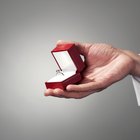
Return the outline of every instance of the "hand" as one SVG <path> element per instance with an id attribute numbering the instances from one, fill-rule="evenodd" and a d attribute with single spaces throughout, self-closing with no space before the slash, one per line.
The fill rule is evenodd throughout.
<path id="1" fill-rule="evenodd" d="M 86 68 L 83 72 L 82 74 L 83 76 L 83 80 L 77 85 L 67 85 L 66 90 L 56 89 L 47 89 L 45 92 L 45 96 L 51 96 L 67 98 L 74 98 L 79 99 L 87 96 L 93 93 L 101 91 L 116 82 L 122 79 L 129 74 L 131 74 L 134 68 L 134 62 L 130 55 L 120 49 L 114 48 L 110 45 L 104 44 L 99 44 L 75 43 L 76 46 L 79 51 L 85 58 Z M 60 41 L 62 42 L 57 42 L 62 44 L 71 43 L 69 42 L 64 42 Z"/>

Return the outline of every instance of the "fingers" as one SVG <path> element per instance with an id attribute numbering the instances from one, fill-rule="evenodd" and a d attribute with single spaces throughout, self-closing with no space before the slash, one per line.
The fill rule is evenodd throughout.
<path id="1" fill-rule="evenodd" d="M 104 89 L 101 83 L 95 82 L 92 82 L 83 84 L 75 85 L 69 85 L 66 87 L 67 91 L 71 91 L 84 92 L 89 92 L 94 91 L 92 92 L 102 91 L 100 90 Z"/>
<path id="2" fill-rule="evenodd" d="M 44 94 L 46 96 L 51 96 L 61 98 L 78 98 L 78 96 L 76 92 L 75 93 L 73 92 L 69 92 L 59 89 L 47 89 Z"/>
<path id="3" fill-rule="evenodd" d="M 59 88 L 55 89 L 47 89 L 44 94 L 46 96 L 53 96 L 61 98 L 71 98 L 80 99 L 85 97 L 93 93 L 98 92 L 104 89 L 99 83 L 92 82 L 87 84 L 73 85 L 68 85 L 66 88 L 66 90 L 58 89 Z"/>
<path id="4" fill-rule="evenodd" d="M 63 95 L 63 93 L 64 91 L 58 88 L 54 89 L 47 89 L 44 94 L 46 96 L 58 96 L 58 97 Z"/>
<path id="5" fill-rule="evenodd" d="M 70 92 L 65 90 L 66 91 L 59 89 L 47 89 L 44 94 L 46 96 L 52 96 L 62 98 L 69 98 L 80 99 L 85 97 L 95 92 L 73 92 L 75 91 Z"/>

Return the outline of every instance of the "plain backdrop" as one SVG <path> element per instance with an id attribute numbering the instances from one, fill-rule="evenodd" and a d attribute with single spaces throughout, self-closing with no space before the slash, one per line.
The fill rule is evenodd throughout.
<path id="1" fill-rule="evenodd" d="M 80 100 L 70 99 L 62 99 L 51 97 L 44 97 L 45 86 L 44 82 L 55 75 L 55 70 L 58 68 L 50 52 L 55 46 L 58 39 L 71 40 L 80 42 L 101 43 L 109 43 L 116 47 L 124 49 L 128 49 L 138 53 L 140 52 L 140 8 L 140 4 L 139 0 L 56 0 L 0 0 L 0 140 L 133 140 L 140 140 L 140 107 L 138 107 L 135 94 L 130 76 L 101 92 Z"/>

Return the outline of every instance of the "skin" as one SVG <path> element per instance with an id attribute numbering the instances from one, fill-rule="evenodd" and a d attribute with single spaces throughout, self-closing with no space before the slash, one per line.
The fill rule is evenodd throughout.
<path id="1" fill-rule="evenodd" d="M 44 94 L 46 96 L 53 96 L 61 98 L 73 98 L 78 99 L 83 98 L 87 96 L 96 92 L 99 92 L 103 90 L 113 84 L 121 80 L 129 74 L 135 76 L 140 76 L 140 57 L 136 54 L 132 52 L 127 50 L 123 50 L 116 48 L 112 47 L 111 45 L 105 44 L 91 44 L 85 43 L 67 42 L 59 41 L 58 44 L 76 43 L 75 44 L 79 52 L 85 57 L 86 69 L 82 72 L 83 80 L 77 85 L 67 85 L 66 90 L 56 89 L 47 89 Z"/>

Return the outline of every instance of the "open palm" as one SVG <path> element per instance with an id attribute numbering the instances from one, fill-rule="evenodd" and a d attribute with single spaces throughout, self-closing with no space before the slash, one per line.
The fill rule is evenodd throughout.
<path id="1" fill-rule="evenodd" d="M 52 96 L 68 98 L 82 98 L 87 96 L 95 92 L 98 92 L 106 88 L 112 84 L 122 79 L 127 75 L 129 74 L 133 66 L 132 65 L 132 59 L 122 51 L 119 49 L 114 48 L 110 45 L 104 44 L 87 44 L 75 43 L 76 46 L 80 53 L 85 57 L 86 69 L 82 72 L 83 80 L 77 85 L 69 85 L 67 86 L 65 91 L 60 89 L 48 89 L 45 93 L 46 96 Z M 58 42 L 61 43 L 68 43 L 66 42 Z"/>

